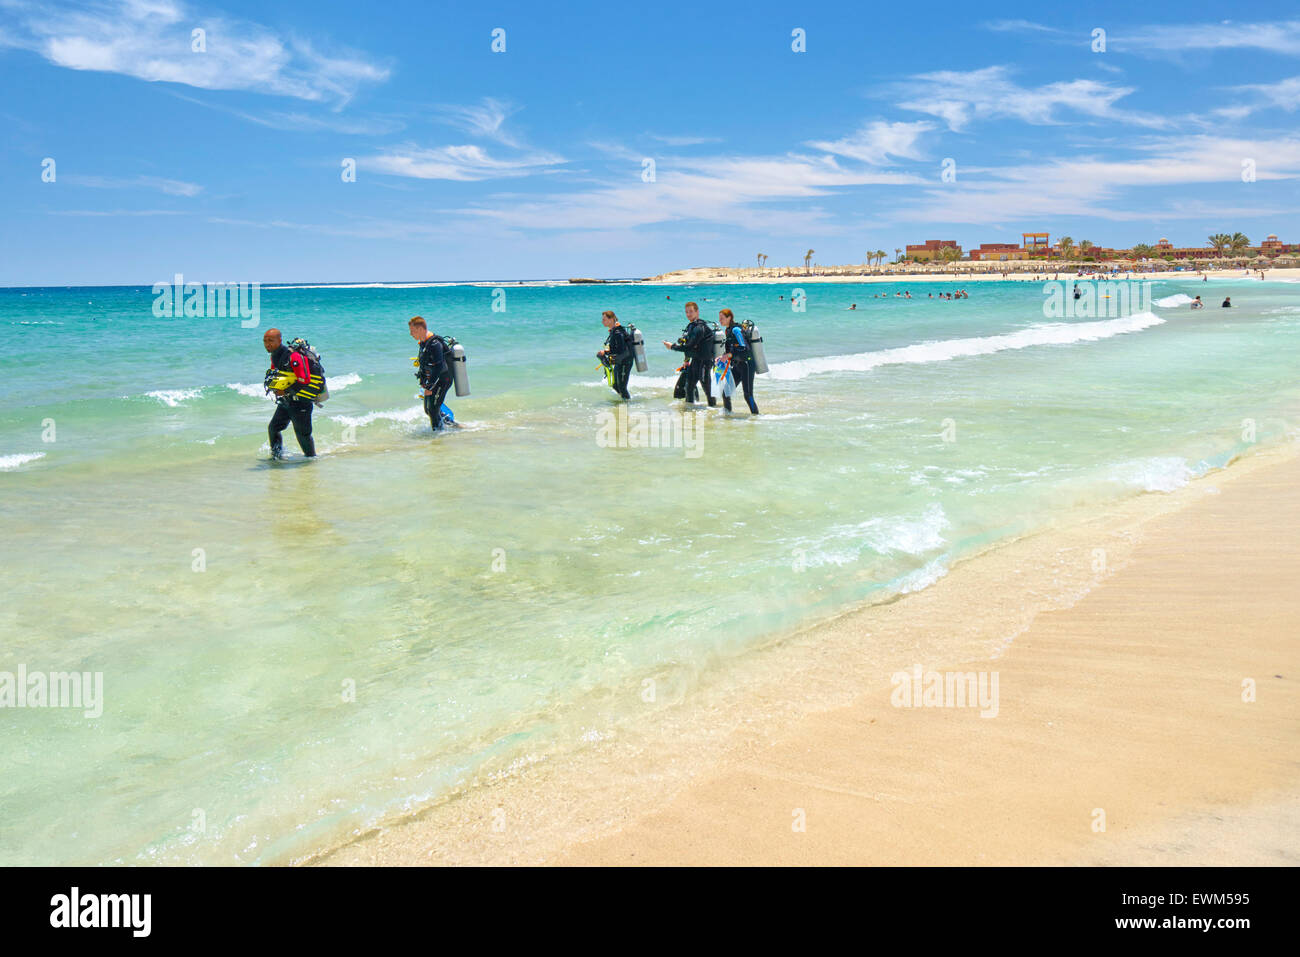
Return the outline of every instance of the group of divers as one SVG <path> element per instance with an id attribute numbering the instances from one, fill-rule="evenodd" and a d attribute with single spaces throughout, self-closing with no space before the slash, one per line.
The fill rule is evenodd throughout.
<path id="1" fill-rule="evenodd" d="M 687 325 L 676 342 L 662 341 L 667 349 L 684 354 L 673 396 L 694 407 L 702 393 L 709 407 L 716 407 L 719 394 L 726 411 L 731 413 L 734 390 L 739 385 L 751 414 L 760 414 L 754 398 L 754 376 L 768 371 L 761 336 L 751 321 L 737 322 L 730 308 L 720 310 L 717 327 L 702 319 L 696 302 L 685 303 Z M 286 344 L 278 328 L 266 330 L 262 340 L 271 362 L 263 380 L 267 393 L 275 395 L 276 407 L 267 428 L 272 459 L 284 459 L 282 432 L 291 424 L 304 457 L 316 456 L 312 427 L 312 413 L 329 395 L 320 354 L 303 338 L 294 338 Z M 454 338 L 433 333 L 424 318 L 417 315 L 408 321 L 409 333 L 418 345 L 418 355 L 412 359 L 425 410 L 435 433 L 458 425 L 445 400 L 454 386 L 456 396 L 469 395 L 466 349 Z M 612 310 L 602 312 L 602 322 L 608 333 L 602 349 L 595 353 L 608 384 L 624 400 L 631 399 L 627 386 L 634 365 L 639 373 L 648 370 L 643 334 L 633 325 L 624 326 Z"/>

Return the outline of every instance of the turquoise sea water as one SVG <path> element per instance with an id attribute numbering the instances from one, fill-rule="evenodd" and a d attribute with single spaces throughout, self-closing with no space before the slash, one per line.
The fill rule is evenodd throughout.
<path id="1" fill-rule="evenodd" d="M 104 714 L 90 719 L 77 710 L 0 708 L 0 863 L 283 863 L 367 823 L 419 808 L 512 764 L 568 753 L 642 712 L 641 680 L 656 675 L 688 692 L 695 677 L 807 620 L 932 583 L 964 554 L 1048 523 L 1063 509 L 1161 490 L 1293 433 L 1300 390 L 1300 284 L 1247 280 L 1154 283 L 1152 309 L 1116 318 L 1048 319 L 1041 283 L 968 284 L 969 301 L 926 299 L 951 284 L 809 285 L 806 312 L 792 311 L 789 287 L 505 286 L 505 312 L 494 312 L 490 286 L 262 287 L 260 326 L 244 329 L 236 319 L 156 319 L 150 288 L 0 289 L 0 529 L 5 600 L 0 606 L 0 670 L 103 672 Z M 595 366 L 604 308 L 644 330 L 651 369 L 633 377 L 631 413 L 680 430 L 671 388 L 677 357 L 658 344 L 682 329 L 682 302 L 695 298 L 708 319 L 723 305 L 760 324 L 772 370 L 756 382 L 761 415 L 690 412 L 690 447 L 610 447 L 607 415 L 617 405 Z M 271 325 L 310 339 L 322 353 L 334 397 L 315 415 L 319 460 L 267 462 L 261 333 Z M 465 429 L 434 439 L 416 400 L 406 319 L 417 313 L 467 345 L 473 396 L 449 401 Z M 1203 295 L 1211 307 L 1191 312 L 1178 295 Z"/>

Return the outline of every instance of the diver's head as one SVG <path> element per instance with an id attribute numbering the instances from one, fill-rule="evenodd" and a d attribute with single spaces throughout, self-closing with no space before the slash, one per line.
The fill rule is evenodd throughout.
<path id="1" fill-rule="evenodd" d="M 613 311 L 607 310 L 602 312 L 602 324 L 608 329 L 612 329 L 618 322 L 616 315 Z"/>
<path id="2" fill-rule="evenodd" d="M 725 308 L 719 311 L 719 318 L 722 324 L 726 327 L 731 326 L 734 322 L 734 316 L 732 310 Z"/>
<path id="3" fill-rule="evenodd" d="M 264 334 L 263 339 L 264 347 L 268 353 L 272 353 L 280 347 L 282 343 L 281 331 L 276 328 L 269 328 Z"/>
<path id="4" fill-rule="evenodd" d="M 428 335 L 427 323 L 421 316 L 415 316 L 408 321 L 408 327 L 410 335 L 417 341 L 423 341 Z"/>
<path id="5" fill-rule="evenodd" d="M 689 321 L 695 321 L 698 317 L 698 304 L 693 301 L 685 303 L 685 314 Z"/>

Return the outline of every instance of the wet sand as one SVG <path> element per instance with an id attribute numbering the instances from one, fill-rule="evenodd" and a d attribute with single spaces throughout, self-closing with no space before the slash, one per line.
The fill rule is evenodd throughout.
<path id="1" fill-rule="evenodd" d="M 495 863 L 500 864 L 1296 864 L 1300 855 L 1300 453 L 1292 445 L 1260 452 L 1169 494 L 1141 494 L 1101 514 L 1066 515 L 1058 526 L 962 562 L 931 587 L 887 604 L 863 607 L 781 639 L 719 670 L 713 681 L 649 717 L 644 734 L 625 729 L 564 760 L 542 759 L 409 818 L 361 834 L 302 863 L 349 864 Z M 918 664 L 927 671 L 998 674 L 997 715 L 982 718 L 977 707 L 894 707 L 892 675 Z M 1253 682 L 1255 701 L 1242 700 L 1245 681 Z"/>

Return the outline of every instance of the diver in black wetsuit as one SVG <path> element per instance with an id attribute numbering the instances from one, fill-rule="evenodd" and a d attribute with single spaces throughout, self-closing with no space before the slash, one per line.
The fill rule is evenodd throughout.
<path id="1" fill-rule="evenodd" d="M 266 331 L 263 338 L 264 346 L 271 358 L 271 367 L 268 371 L 268 379 L 272 372 L 293 372 L 297 381 L 287 389 L 275 390 L 276 400 L 275 411 L 268 425 L 268 437 L 273 459 L 283 459 L 282 431 L 291 423 L 304 457 L 315 457 L 316 453 L 312 433 L 313 399 L 319 394 L 306 359 L 283 344 L 280 330 L 273 328 Z"/>
<path id="2" fill-rule="evenodd" d="M 664 341 L 664 345 L 671 350 L 685 353 L 687 357 L 685 400 L 688 405 L 693 405 L 697 397 L 697 385 L 701 385 L 710 407 L 717 405 L 711 391 L 710 372 L 713 360 L 713 330 L 699 317 L 697 302 L 687 302 L 685 308 L 688 324 L 681 338 L 674 344 Z"/>
<path id="3" fill-rule="evenodd" d="M 752 394 L 755 372 L 748 341 L 740 325 L 735 322 L 731 309 L 722 309 L 719 313 L 719 319 L 726 336 L 726 352 L 730 359 L 730 369 L 734 382 L 742 387 L 745 399 L 752 414 L 760 414 Z M 727 412 L 732 411 L 731 397 L 723 395 L 724 407 Z"/>
<path id="4" fill-rule="evenodd" d="M 628 332 L 619 322 L 614 312 L 607 310 L 602 313 L 602 322 L 609 331 L 604 348 L 596 353 L 599 360 L 613 364 L 614 376 L 613 388 L 624 400 L 630 400 L 627 386 L 634 361 L 634 356 L 632 336 Z"/>
<path id="5" fill-rule="evenodd" d="M 408 320 L 409 333 L 419 344 L 416 375 L 424 398 L 424 408 L 434 431 L 441 431 L 444 427 L 442 409 L 444 400 L 453 382 L 448 350 L 444 339 L 428 330 L 426 321 L 420 315 Z"/>

